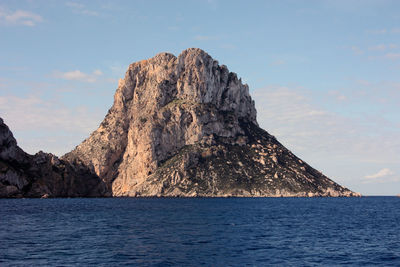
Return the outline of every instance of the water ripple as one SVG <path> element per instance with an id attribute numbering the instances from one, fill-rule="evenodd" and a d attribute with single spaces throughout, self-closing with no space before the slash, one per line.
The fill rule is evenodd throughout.
<path id="1" fill-rule="evenodd" d="M 258 266 L 262 265 L 297 266 L 377 266 L 400 266 L 400 199 L 388 197 L 371 197 L 367 198 L 253 198 L 141 199 L 0 199 L 0 266 L 67 266 L 86 265 L 109 266 L 129 265 L 152 266 Z"/>

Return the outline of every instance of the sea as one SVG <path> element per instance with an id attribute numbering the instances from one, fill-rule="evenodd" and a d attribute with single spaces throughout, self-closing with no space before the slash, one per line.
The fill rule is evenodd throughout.
<path id="1" fill-rule="evenodd" d="M 400 197 L 362 197 L 358 198 L 111 198 L 31 199 L 0 199 L 0 266 L 346 266 L 400 266 Z"/>

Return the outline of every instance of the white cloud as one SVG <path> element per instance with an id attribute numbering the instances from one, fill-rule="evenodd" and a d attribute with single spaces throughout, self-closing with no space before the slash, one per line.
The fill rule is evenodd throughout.
<path id="1" fill-rule="evenodd" d="M 376 173 L 371 175 L 366 175 L 365 178 L 368 179 L 372 179 L 381 178 L 393 175 L 394 173 L 393 171 L 387 168 L 384 168 L 382 169 Z"/>
<path id="2" fill-rule="evenodd" d="M 87 79 L 88 75 L 78 70 L 74 70 L 76 71 L 72 71 L 63 73 L 60 74 L 60 77 L 69 80 L 80 80 Z"/>
<path id="3" fill-rule="evenodd" d="M 55 71 L 53 74 L 54 77 L 63 79 L 68 80 L 72 80 L 92 83 L 97 81 L 98 77 L 103 75 L 102 71 L 100 70 L 96 70 L 91 73 L 92 74 L 85 73 L 79 70 L 75 70 L 73 71 L 63 72 Z"/>
<path id="4" fill-rule="evenodd" d="M 93 122 L 89 122 L 88 116 L 82 115 L 85 113 L 90 113 L 83 107 L 74 109 L 70 108 L 67 108 L 56 100 L 46 101 L 36 96 L 19 97 L 15 96 L 0 96 L 0 110 L 12 123 L 16 130 L 25 130 L 28 128 L 39 128 L 45 130 L 55 130 L 62 129 L 71 131 L 84 132 L 93 128 Z M 77 114 L 81 114 L 78 116 L 74 116 Z"/>
<path id="5" fill-rule="evenodd" d="M 39 15 L 29 11 L 21 10 L 17 10 L 13 12 L 10 11 L 0 7 L 0 22 L 7 24 L 14 25 L 19 25 L 30 26 L 30 27 L 34 26 L 38 23 L 43 22 L 43 18 Z"/>
<path id="6" fill-rule="evenodd" d="M 316 116 L 325 115 L 324 111 L 317 109 L 309 104 L 305 95 L 300 94 L 294 90 L 289 89 L 288 87 L 272 86 L 264 89 L 256 90 L 253 94 L 254 98 L 257 99 L 256 104 L 259 104 L 257 109 L 259 112 L 259 117 L 262 116 L 261 120 L 272 119 L 275 121 L 286 122 L 282 124 L 286 126 L 288 122 L 294 122 L 300 119 L 301 120 L 313 121 Z"/>
<path id="7" fill-rule="evenodd" d="M 370 98 L 369 93 L 364 96 L 360 96 L 348 98 L 337 91 L 316 98 L 315 94 L 302 88 L 292 88 L 280 86 L 270 86 L 252 91 L 252 96 L 256 101 L 257 115 L 260 126 L 270 132 L 295 152 L 306 155 L 305 160 L 309 158 L 319 162 L 336 161 L 356 162 L 360 164 L 371 163 L 389 163 L 393 164 L 400 163 L 400 135 L 400 129 L 396 127 L 395 123 L 384 119 L 385 113 L 371 115 L 367 113 L 357 112 L 357 116 L 353 113 L 336 112 L 332 110 L 340 110 L 344 107 L 351 106 L 356 102 L 368 106 L 377 101 L 377 96 L 375 91 L 374 98 Z M 319 103 L 325 103 L 324 107 Z M 338 104 L 337 100 L 341 100 Z"/>
<path id="8" fill-rule="evenodd" d="M 359 46 L 353 46 L 349 47 L 353 52 L 354 54 L 359 55 L 365 55 L 370 60 L 380 60 L 384 59 L 395 60 L 400 58 L 400 53 L 395 52 L 391 52 L 394 51 L 397 47 L 398 49 L 398 45 L 391 43 L 387 44 L 379 44 L 363 48 L 357 47 Z"/>
<path id="9" fill-rule="evenodd" d="M 90 134 L 91 131 L 95 130 L 104 115 L 98 112 L 95 112 L 84 107 L 66 107 L 59 101 L 55 99 L 44 100 L 37 96 L 18 97 L 10 96 L 0 96 L 0 115 L 4 120 L 14 134 L 20 146 L 29 153 L 36 153 L 39 149 L 61 155 L 70 150 Z"/>
<path id="10" fill-rule="evenodd" d="M 389 183 L 398 183 L 394 186 L 399 186 L 400 177 L 396 176 L 386 177 L 382 179 L 365 179 L 364 175 L 386 166 L 398 174 L 400 163 L 400 121 L 385 120 L 386 117 L 396 117 L 398 110 L 399 91 L 393 86 L 376 85 L 367 81 L 362 82 L 371 86 L 362 86 L 365 95 L 345 87 L 335 93 L 311 91 L 299 86 L 293 86 L 289 87 L 274 85 L 254 90 L 250 93 L 256 104 L 257 117 L 260 127 L 266 130 L 296 155 L 337 182 L 355 191 L 381 193 Z M 376 99 L 387 95 L 394 102 L 383 105 L 378 103 Z M 362 109 L 371 106 L 385 109 L 381 112 L 369 114 L 370 110 Z M 337 101 L 340 96 L 345 89 L 347 99 L 344 101 Z M 393 109 L 389 107 L 393 105 L 398 105 Z M 353 85 L 357 88 L 357 84 Z"/>
<path id="11" fill-rule="evenodd" d="M 102 71 L 100 70 L 95 70 L 93 73 L 94 75 L 99 76 L 103 75 Z"/>

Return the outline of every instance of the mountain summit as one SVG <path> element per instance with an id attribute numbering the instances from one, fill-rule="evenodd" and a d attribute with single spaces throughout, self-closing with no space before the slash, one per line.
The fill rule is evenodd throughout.
<path id="1" fill-rule="evenodd" d="M 272 136 L 258 126 L 254 102 L 249 94 L 249 88 L 233 73 L 201 49 L 191 48 L 183 51 L 178 57 L 168 53 L 161 53 L 150 59 L 134 63 L 129 66 L 124 79 L 120 81 L 114 97 L 114 103 L 98 129 L 72 151 L 63 156 L 63 160 L 71 162 L 79 162 L 85 165 L 101 178 L 113 196 L 356 196 L 357 194 L 337 184 L 298 158 L 282 145 Z"/>

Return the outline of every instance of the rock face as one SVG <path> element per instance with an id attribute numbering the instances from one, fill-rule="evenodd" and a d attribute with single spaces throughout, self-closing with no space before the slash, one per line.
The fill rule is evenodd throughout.
<path id="1" fill-rule="evenodd" d="M 0 197 L 87 197 L 106 196 L 111 194 L 106 191 L 107 188 L 98 176 L 94 174 L 86 167 L 77 161 L 73 163 L 66 162 L 51 154 L 40 152 L 34 155 L 29 155 L 19 148 L 15 139 L 9 129 L 0 117 Z"/>
<path id="2" fill-rule="evenodd" d="M 191 48 L 184 51 L 177 57 L 168 53 L 161 53 L 150 59 L 134 63 L 129 66 L 124 79 L 120 81 L 114 97 L 114 104 L 99 127 L 91 136 L 69 153 L 63 156 L 63 160 L 70 162 L 79 162 L 88 167 L 102 179 L 114 196 L 356 196 L 353 192 L 337 184 L 299 159 L 283 146 L 272 136 L 257 126 L 255 105 L 249 94 L 249 89 L 237 76 L 200 49 Z"/>

